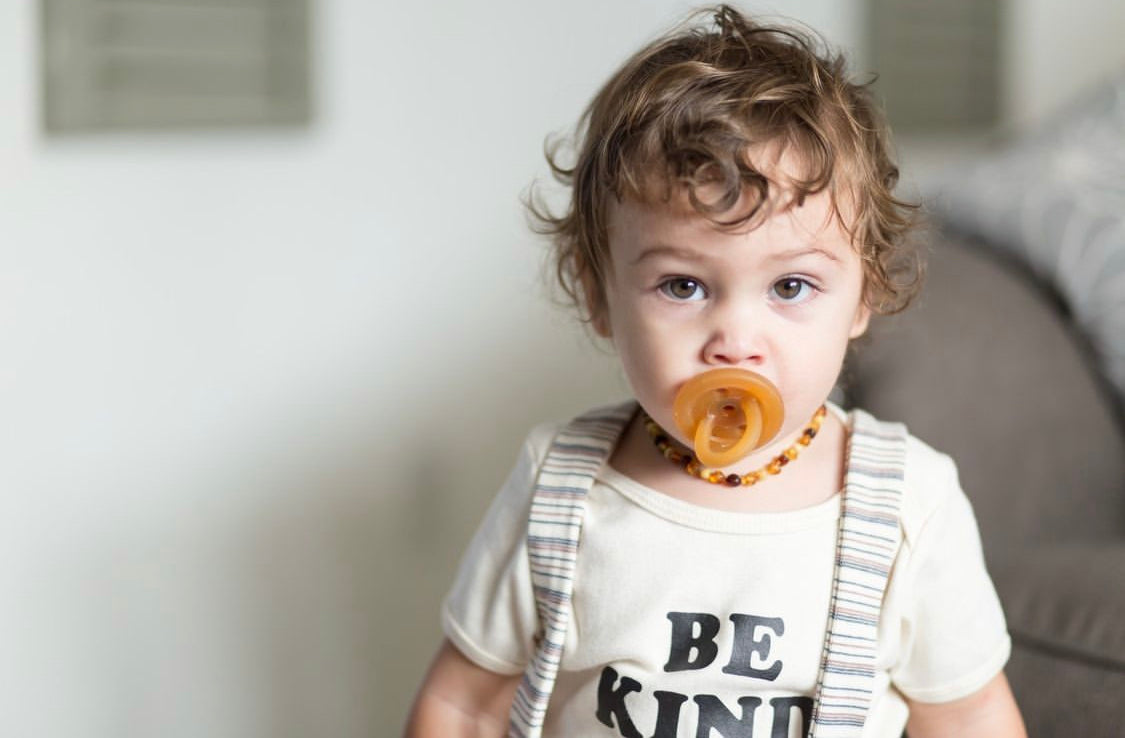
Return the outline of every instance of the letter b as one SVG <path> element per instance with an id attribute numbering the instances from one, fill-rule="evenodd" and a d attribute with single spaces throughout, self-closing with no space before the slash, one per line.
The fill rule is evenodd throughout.
<path id="1" fill-rule="evenodd" d="M 720 629 L 720 621 L 716 616 L 705 613 L 670 612 L 666 615 L 672 624 L 672 629 L 669 659 L 664 667 L 664 671 L 671 672 L 703 669 L 710 665 L 716 658 L 719 649 L 714 640 Z"/>

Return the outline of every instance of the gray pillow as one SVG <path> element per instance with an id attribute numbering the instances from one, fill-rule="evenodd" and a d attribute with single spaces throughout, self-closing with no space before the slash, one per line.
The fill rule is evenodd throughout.
<path id="1" fill-rule="evenodd" d="M 984 156 L 935 180 L 927 203 L 938 221 L 1021 260 L 1060 295 L 1095 354 L 1099 367 L 1125 405 L 1125 75 L 1035 134 Z"/>

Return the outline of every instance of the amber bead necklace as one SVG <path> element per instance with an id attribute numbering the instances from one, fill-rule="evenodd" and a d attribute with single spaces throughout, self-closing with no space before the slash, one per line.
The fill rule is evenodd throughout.
<path id="1" fill-rule="evenodd" d="M 828 409 L 823 404 L 814 414 L 810 422 L 796 441 L 763 467 L 744 475 L 739 475 L 705 467 L 690 450 L 683 450 L 674 445 L 670 436 L 646 413 L 642 410 L 644 424 L 656 447 L 664 457 L 679 465 L 689 474 L 709 483 L 731 487 L 751 486 L 773 475 L 779 474 L 785 466 L 797 458 L 802 448 L 808 446 L 819 431 Z"/>

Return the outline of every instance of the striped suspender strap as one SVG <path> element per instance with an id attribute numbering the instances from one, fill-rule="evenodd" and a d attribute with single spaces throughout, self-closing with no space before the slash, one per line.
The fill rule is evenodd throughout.
<path id="1" fill-rule="evenodd" d="M 528 546 L 530 567 L 540 625 L 537 650 L 518 687 L 510 714 L 508 738 L 535 738 L 540 735 L 559 666 L 571 614 L 571 599 L 577 550 L 586 504 L 586 497 L 599 471 L 609 458 L 624 428 L 636 410 L 636 404 L 631 401 L 622 405 L 594 410 L 575 419 L 559 432 L 546 456 L 537 479 L 529 517 Z"/>
<path id="2" fill-rule="evenodd" d="M 854 738 L 861 735 L 873 692 L 879 615 L 890 572 L 901 542 L 899 516 L 903 491 L 906 431 L 902 424 L 882 423 L 859 409 L 852 412 L 853 423 L 840 524 L 827 631 L 815 696 L 810 737 L 815 738 Z"/>

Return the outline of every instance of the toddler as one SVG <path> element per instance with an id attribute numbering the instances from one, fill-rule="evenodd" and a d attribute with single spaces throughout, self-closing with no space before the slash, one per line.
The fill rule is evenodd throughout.
<path id="1" fill-rule="evenodd" d="M 722 5 L 643 48 L 609 79 L 583 115 L 573 168 L 550 162 L 573 194 L 567 211 L 556 216 L 534 202 L 531 209 L 553 241 L 559 280 L 596 333 L 612 342 L 634 395 L 629 402 L 533 430 L 465 556 L 442 613 L 445 639 L 420 691 L 406 730 L 409 736 L 739 737 L 854 736 L 1023 736 L 1024 728 L 1002 670 L 1011 649 L 1000 605 L 984 566 L 976 524 L 951 460 L 894 425 L 828 402 L 850 341 L 864 333 L 871 314 L 901 311 L 916 291 L 920 269 L 904 245 L 912 210 L 891 193 L 897 177 L 881 118 L 867 90 L 848 81 L 843 64 L 803 31 L 760 25 Z"/>

